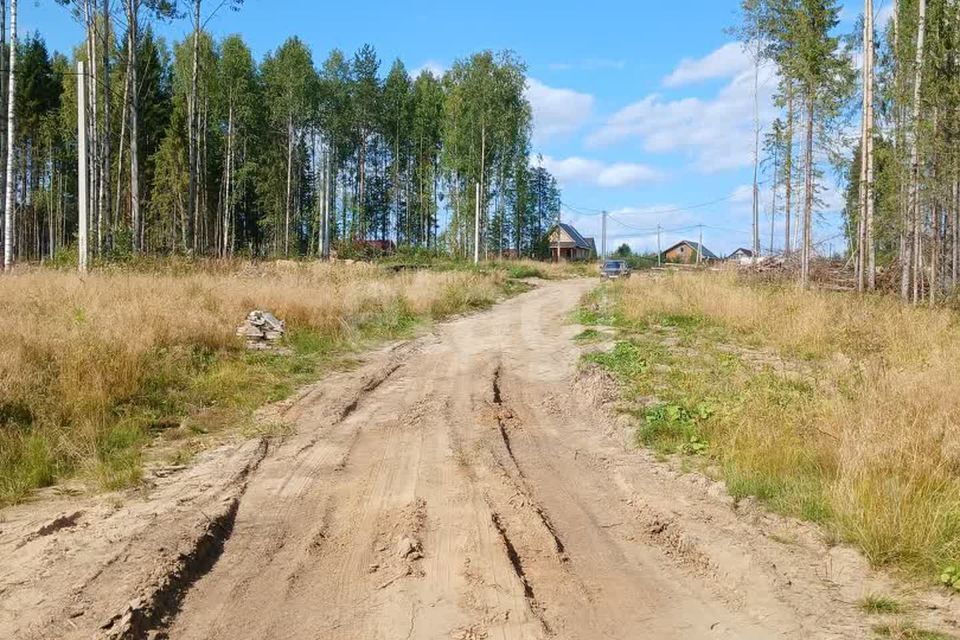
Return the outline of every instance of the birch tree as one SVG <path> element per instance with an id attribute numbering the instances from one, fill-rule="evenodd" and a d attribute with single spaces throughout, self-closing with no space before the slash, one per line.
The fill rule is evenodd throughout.
<path id="1" fill-rule="evenodd" d="M 10 0 L 10 27 L 9 60 L 7 76 L 8 93 L 7 98 L 7 129 L 6 182 L 4 212 L 4 271 L 12 270 L 14 256 L 13 252 L 14 224 L 14 181 L 12 177 L 14 168 L 14 144 L 16 128 L 15 113 L 15 92 L 16 84 L 15 79 L 17 44 L 17 0 Z"/>

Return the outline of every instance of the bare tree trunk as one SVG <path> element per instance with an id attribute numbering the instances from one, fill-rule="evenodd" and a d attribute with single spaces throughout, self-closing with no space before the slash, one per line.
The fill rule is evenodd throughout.
<path id="1" fill-rule="evenodd" d="M 486 227 L 485 186 L 486 131 L 485 122 L 482 122 L 481 129 L 481 145 L 480 168 L 480 173 L 478 202 L 477 206 L 480 213 L 478 216 L 478 227 L 483 228 L 485 237 Z M 479 260 L 479 254 L 480 234 L 478 233 L 475 239 L 476 246 L 475 249 L 475 261 Z M 479 220 L 481 214 L 484 222 L 480 225 Z"/>
<path id="2" fill-rule="evenodd" d="M 292 114 L 288 118 L 287 172 L 286 183 L 285 217 L 284 234 L 284 253 L 285 257 L 289 257 L 289 234 L 291 213 L 292 193 L 292 172 L 293 150 L 293 129 Z"/>
<path id="3" fill-rule="evenodd" d="M 109 198 L 112 177 L 111 168 L 111 112 L 110 43 L 111 24 L 110 9 L 110 0 L 103 0 L 102 13 L 104 35 L 103 50 L 103 83 L 104 105 L 103 109 L 104 129 L 102 148 L 101 191 L 101 210 L 100 215 L 106 234 L 106 249 L 112 249 L 112 234 L 113 224 Z"/>
<path id="4" fill-rule="evenodd" d="M 788 257 L 791 252 L 791 222 L 793 205 L 792 200 L 793 172 L 793 150 L 795 105 L 793 81 L 787 80 L 787 114 L 786 145 L 784 161 L 785 185 L 785 232 L 784 255 Z"/>
<path id="5" fill-rule="evenodd" d="M 188 161 L 189 165 L 188 186 L 187 240 L 188 246 L 184 247 L 185 251 L 190 252 L 196 249 L 197 195 L 198 147 L 197 133 L 198 103 L 199 59 L 200 17 L 201 0 L 194 0 L 194 24 L 191 87 L 188 99 Z"/>
<path id="6" fill-rule="evenodd" d="M 856 251 L 856 263 L 855 268 L 857 292 L 863 292 L 866 288 L 867 250 L 866 225 L 867 193 L 866 185 L 867 179 L 868 145 L 867 117 L 869 96 L 868 86 L 869 66 L 867 49 L 869 40 L 867 33 L 869 28 L 869 19 L 866 15 L 867 7 L 865 2 L 865 14 L 862 33 L 863 45 L 861 120 L 860 158 L 860 167 L 858 183 L 858 217 Z"/>
<path id="7" fill-rule="evenodd" d="M 130 179 L 132 252 L 136 255 L 141 249 L 141 224 L 139 192 L 139 163 L 138 136 L 139 114 L 139 88 L 137 82 L 137 67 L 138 63 L 137 48 L 138 42 L 137 28 L 139 0 L 127 0 L 128 14 L 128 59 L 129 91 L 130 96 L 128 117 L 129 121 Z"/>
<path id="8" fill-rule="evenodd" d="M 949 213 L 950 218 L 951 252 L 950 261 L 951 269 L 950 284 L 952 289 L 957 288 L 958 274 L 958 268 L 960 268 L 960 230 L 958 230 L 958 207 L 960 207 L 960 184 L 955 176 L 952 183 L 951 198 Z"/>
<path id="9" fill-rule="evenodd" d="M 119 222 L 121 213 L 121 203 L 122 183 L 124 143 L 126 138 L 128 118 L 129 82 L 129 73 L 124 73 L 124 89 L 121 108 L 121 127 L 118 145 L 117 180 L 116 186 L 114 212 L 115 212 L 114 227 Z"/>
<path id="10" fill-rule="evenodd" d="M 875 191 L 874 184 L 875 165 L 874 150 L 874 25 L 873 0 L 866 0 L 866 9 L 865 14 L 868 25 L 866 29 L 867 43 L 865 47 L 866 89 L 866 121 L 865 125 L 866 145 L 866 208 L 865 239 L 867 253 L 866 268 L 867 273 L 866 288 L 872 292 L 876 287 L 876 246 L 874 234 Z"/>
<path id="11" fill-rule="evenodd" d="M 91 223 L 95 223 L 96 241 L 94 245 L 94 252 L 99 253 L 101 236 L 97 217 L 99 188 L 99 144 L 98 92 L 97 49 L 96 45 L 97 35 L 96 14 L 90 0 L 84 0 L 82 5 L 84 23 L 86 30 L 86 36 L 84 44 L 86 49 L 87 63 L 85 68 L 90 80 L 88 87 L 87 98 L 88 112 L 91 116 L 88 120 L 87 133 L 89 142 L 88 148 L 93 160 L 89 164 L 90 188 L 88 192 L 88 208 Z"/>
<path id="12" fill-rule="evenodd" d="M 802 225 L 801 284 L 805 288 L 809 283 L 809 264 L 811 259 L 812 243 L 812 220 L 814 195 L 813 172 L 813 151 L 815 98 L 810 92 L 806 97 L 806 130 L 804 170 L 805 178 L 805 196 Z"/>
<path id="13" fill-rule="evenodd" d="M 772 195 L 770 215 L 770 232 L 769 255 L 774 255 L 775 233 L 775 221 L 777 204 L 778 186 L 778 178 L 780 167 L 779 147 L 776 147 L 774 153 L 774 161 L 772 191 Z"/>
<path id="14" fill-rule="evenodd" d="M 229 103 L 227 137 L 225 193 L 223 212 L 222 235 L 222 257 L 226 258 L 228 255 L 230 243 L 229 231 L 232 218 L 232 202 L 233 158 L 234 136 L 234 112 L 233 97 L 231 93 Z"/>
<path id="15" fill-rule="evenodd" d="M 9 271 L 13 265 L 14 203 L 14 182 L 13 178 L 15 127 L 15 88 L 14 75 L 16 64 L 17 42 L 17 0 L 10 0 L 10 46 L 8 71 L 7 120 L 6 179 L 4 214 L 4 270 Z"/>
<path id="16" fill-rule="evenodd" d="M 757 40 L 757 49 L 754 62 L 754 160 L 752 193 L 753 243 L 753 257 L 755 261 L 760 256 L 760 222 L 759 211 L 760 207 L 759 176 L 760 152 L 760 135 L 761 131 L 759 107 L 759 73 L 761 53 L 761 42 L 758 35 Z M 759 32 L 759 12 L 757 28 Z"/>
<path id="17" fill-rule="evenodd" d="M 200 119 L 199 117 L 197 125 L 198 165 L 198 203 L 197 212 L 199 223 L 199 231 L 193 247 L 195 252 L 204 252 L 209 245 L 208 190 L 207 179 L 208 179 L 207 164 L 208 138 L 207 132 L 209 108 L 208 99 L 205 95 Z"/>
<path id="18" fill-rule="evenodd" d="M 5 158 L 7 145 L 6 126 L 0 127 L 0 191 L 5 192 L 7 178 Z M 2 60 L 2 55 L 5 50 L 6 40 L 6 0 L 0 0 L 0 60 Z M 5 88 L 7 85 L 7 75 L 0 72 L 0 105 L 5 97 Z M 4 206 L 4 202 L 0 200 L 0 211 L 5 211 Z M 0 228 L 0 236 L 5 237 L 2 228 Z"/>
<path id="19" fill-rule="evenodd" d="M 918 0 L 918 18 L 916 55 L 914 71 L 913 102 L 911 122 L 909 196 L 905 220 L 905 225 L 908 230 L 905 244 L 910 247 L 912 260 L 903 259 L 909 257 L 902 255 L 903 267 L 902 277 L 904 284 L 901 292 L 906 299 L 912 274 L 913 292 L 913 301 L 917 302 L 919 271 L 917 267 L 919 259 L 919 148 L 918 148 L 922 70 L 924 59 L 924 46 L 926 7 L 926 0 Z"/>

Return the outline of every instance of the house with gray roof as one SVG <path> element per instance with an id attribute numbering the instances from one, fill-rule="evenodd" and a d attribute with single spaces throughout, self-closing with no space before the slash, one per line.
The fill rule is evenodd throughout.
<path id="1" fill-rule="evenodd" d="M 670 247 L 661 253 L 662 262 L 669 263 L 693 264 L 699 261 L 719 260 L 718 256 L 704 246 L 697 242 L 683 240 Z"/>
<path id="2" fill-rule="evenodd" d="M 560 260 L 589 260 L 595 258 L 597 254 L 595 240 L 591 237 L 585 237 L 571 225 L 566 223 L 559 223 L 559 242 L 558 238 L 558 226 L 554 225 L 547 236 L 552 261 L 558 259 L 558 251 Z"/>

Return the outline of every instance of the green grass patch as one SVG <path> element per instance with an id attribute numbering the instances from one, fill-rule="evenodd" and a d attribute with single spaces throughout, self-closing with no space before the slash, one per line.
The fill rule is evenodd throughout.
<path id="1" fill-rule="evenodd" d="M 899 614 L 905 611 L 905 606 L 897 600 L 891 597 L 877 594 L 868 594 L 858 602 L 858 606 L 864 611 L 871 614 Z"/>
<path id="2" fill-rule="evenodd" d="M 543 269 L 537 266 L 526 264 L 512 264 L 507 266 L 507 275 L 511 278 L 521 279 L 528 278 L 546 278 L 547 276 Z"/>
<path id="3" fill-rule="evenodd" d="M 604 334 L 597 330 L 592 328 L 588 328 L 578 334 L 573 338 L 577 341 L 583 343 L 588 343 L 601 341 L 604 337 Z"/>
<path id="4" fill-rule="evenodd" d="M 875 625 L 873 629 L 877 636 L 883 638 L 888 638 L 892 640 L 956 640 L 955 636 L 949 635 L 934 631 L 923 629 L 909 622 Z"/>
<path id="5" fill-rule="evenodd" d="M 644 354 L 644 350 L 638 345 L 629 341 L 618 341 L 610 351 L 591 353 L 584 356 L 586 361 L 598 364 L 623 379 L 629 379 L 642 375 L 648 370 L 649 366 Z"/>

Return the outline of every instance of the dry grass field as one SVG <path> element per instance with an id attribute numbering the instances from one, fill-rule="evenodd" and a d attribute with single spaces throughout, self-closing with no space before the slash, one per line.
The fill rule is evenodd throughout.
<path id="1" fill-rule="evenodd" d="M 660 278 L 643 277 L 597 292 L 581 313 L 587 323 L 616 325 L 620 328 L 614 349 L 589 357 L 613 371 L 640 402 L 634 404 L 640 440 L 665 454 L 680 453 L 687 464 L 699 460 L 725 479 L 735 497 L 757 496 L 779 511 L 822 522 L 839 538 L 857 544 L 874 564 L 906 566 L 956 582 L 955 562 L 960 561 L 960 379 L 956 372 L 960 356 L 960 324 L 956 312 L 906 307 L 896 299 L 799 290 L 794 285 L 753 285 L 732 274 L 679 274 Z"/>
<path id="2" fill-rule="evenodd" d="M 409 335 L 417 324 L 488 306 L 517 287 L 506 268 L 395 271 L 368 264 L 207 262 L 199 266 L 185 262 L 163 261 L 135 268 L 105 270 L 82 278 L 73 273 L 29 268 L 0 278 L 0 295 L 6 312 L 0 338 L 0 505 L 21 500 L 33 490 L 71 475 L 90 487 L 117 488 L 133 484 L 141 477 L 144 445 L 162 433 L 169 439 L 245 423 L 256 407 L 289 394 L 299 384 L 317 377 L 339 357 L 367 344 Z M 284 353 L 248 352 L 234 330 L 251 309 L 267 309 L 288 323 Z M 548 276 L 546 265 L 514 263 L 512 269 Z"/>

